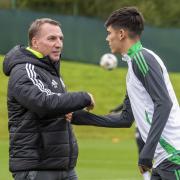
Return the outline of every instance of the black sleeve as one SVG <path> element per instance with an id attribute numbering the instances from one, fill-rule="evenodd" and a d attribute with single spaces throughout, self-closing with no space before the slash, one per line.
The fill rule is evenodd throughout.
<path id="1" fill-rule="evenodd" d="M 121 112 L 120 113 L 116 113 L 103 116 L 97 115 L 84 111 L 77 111 L 73 113 L 73 115 L 72 124 L 81 125 L 90 125 L 104 127 L 119 128 L 126 127 L 130 127 L 132 124 L 134 120 L 134 119 L 131 108 L 130 102 L 128 96 L 126 96 L 126 97 L 123 104 L 123 108 Z"/>
<path id="2" fill-rule="evenodd" d="M 40 117 L 43 117 L 47 115 L 49 117 L 53 117 L 71 112 L 82 109 L 87 106 L 91 104 L 91 100 L 89 95 L 85 92 L 80 92 L 64 93 L 60 94 L 56 93 L 52 93 L 48 91 L 48 95 L 46 91 L 42 91 L 35 85 L 33 83 L 28 77 L 26 72 L 24 69 L 20 69 L 15 72 L 11 72 L 10 82 L 11 86 L 10 87 L 14 97 L 16 100 L 18 102 L 23 106 L 29 110 L 35 113 Z M 43 86 L 48 88 L 48 85 L 44 82 Z"/>
<path id="3" fill-rule="evenodd" d="M 139 164 L 146 165 L 149 167 L 153 166 L 152 165 L 152 159 L 153 159 L 156 147 L 169 116 L 171 110 L 172 104 L 165 82 L 163 75 L 163 72 L 161 67 L 157 61 L 154 56 L 143 50 L 143 52 L 140 52 L 139 57 L 135 57 L 135 59 L 133 59 L 133 69 L 137 77 L 143 85 L 146 90 L 149 94 L 154 104 L 154 112 L 151 124 L 150 123 L 150 127 L 151 125 L 145 145 L 140 154 L 139 160 Z"/>
<path id="4" fill-rule="evenodd" d="M 110 110 L 110 112 L 115 112 L 113 113 L 120 112 L 123 108 L 123 104 L 121 104 L 116 107 Z"/>

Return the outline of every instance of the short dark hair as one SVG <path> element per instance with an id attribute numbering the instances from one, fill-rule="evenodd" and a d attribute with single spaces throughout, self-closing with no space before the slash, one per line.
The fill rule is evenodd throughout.
<path id="1" fill-rule="evenodd" d="M 29 45 L 32 46 L 32 42 L 31 42 L 33 37 L 38 34 L 39 31 L 41 26 L 46 23 L 47 23 L 61 27 L 60 26 L 62 25 L 57 21 L 53 20 L 49 18 L 41 18 L 39 19 L 35 19 L 37 20 L 33 21 L 29 28 L 28 33 L 28 37 Z"/>
<path id="2" fill-rule="evenodd" d="M 144 20 L 143 16 L 138 10 L 136 7 L 125 7 L 120 9 L 119 9 L 115 11 L 110 15 L 105 23 L 105 27 L 107 27 L 111 26 L 115 29 L 124 28 L 128 30 L 132 36 L 135 35 L 139 35 L 139 37 L 144 29 Z"/>

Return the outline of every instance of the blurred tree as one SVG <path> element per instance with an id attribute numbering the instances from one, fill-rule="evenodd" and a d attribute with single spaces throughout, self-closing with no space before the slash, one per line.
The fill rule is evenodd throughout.
<path id="1" fill-rule="evenodd" d="M 116 0 L 111 1 L 107 0 L 30 0 L 16 0 L 16 7 L 19 9 L 28 9 L 47 12 L 54 13 L 69 15 L 77 15 L 94 17 L 98 17 L 104 19 L 106 19 L 112 11 L 113 11 L 124 6 L 137 6 L 144 16 L 147 24 L 159 26 L 164 27 L 180 27 L 180 23 L 179 19 L 180 15 L 180 0 L 173 0 L 169 1 L 161 0 L 120 0 L 122 1 Z"/>
<path id="2" fill-rule="evenodd" d="M 11 7 L 11 0 L 0 0 L 0 8 L 2 8 L 6 9 Z"/>

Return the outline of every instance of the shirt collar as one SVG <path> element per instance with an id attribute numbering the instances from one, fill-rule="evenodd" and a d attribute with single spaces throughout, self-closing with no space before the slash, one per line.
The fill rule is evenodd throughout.
<path id="1" fill-rule="evenodd" d="M 29 47 L 28 47 L 25 49 L 29 51 L 36 56 L 38 58 L 43 58 L 44 57 L 43 54 Z"/>
<path id="2" fill-rule="evenodd" d="M 130 47 L 127 53 L 131 58 L 135 55 L 133 54 L 135 54 L 142 49 L 142 45 L 140 41 L 138 41 Z"/>

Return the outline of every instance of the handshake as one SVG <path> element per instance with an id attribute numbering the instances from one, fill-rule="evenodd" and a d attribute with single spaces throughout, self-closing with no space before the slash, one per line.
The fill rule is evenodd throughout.
<path id="1" fill-rule="evenodd" d="M 90 95 L 91 100 L 91 104 L 84 109 L 87 111 L 89 111 L 94 109 L 95 103 L 94 99 L 92 94 L 88 93 L 89 97 Z M 66 121 L 69 121 L 69 123 L 72 119 L 72 114 L 74 113 L 70 112 L 72 113 L 69 113 L 65 115 Z"/>

